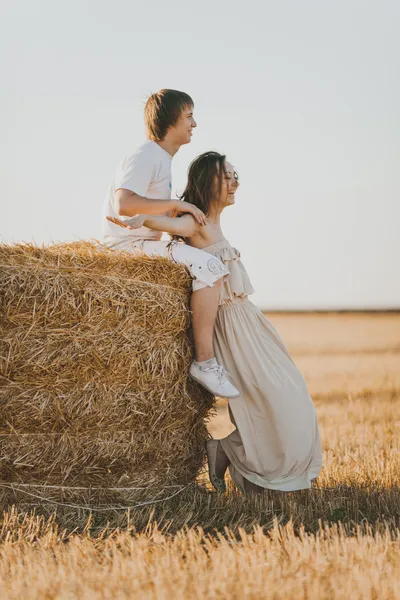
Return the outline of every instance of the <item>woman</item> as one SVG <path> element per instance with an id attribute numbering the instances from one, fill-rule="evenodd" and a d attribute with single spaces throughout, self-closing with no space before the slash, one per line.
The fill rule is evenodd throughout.
<path id="1" fill-rule="evenodd" d="M 210 440 L 206 443 L 211 482 L 218 491 L 226 491 L 224 476 L 228 466 L 233 482 L 243 491 L 254 492 L 264 489 L 291 491 L 310 488 L 312 480 L 318 476 L 322 465 L 322 454 L 316 412 L 305 382 L 276 331 L 262 313 L 248 298 L 253 289 L 237 250 L 224 238 L 220 224 L 220 216 L 225 208 L 234 204 L 238 181 L 237 173 L 224 156 L 216 152 L 207 152 L 195 159 L 190 166 L 187 186 L 181 199 L 195 205 L 207 215 L 207 226 L 199 226 L 190 214 L 178 218 L 139 216 L 125 223 L 132 229 L 143 225 L 168 232 L 174 236 L 221 259 L 230 271 L 223 284 L 217 318 L 214 342 L 217 360 L 225 366 L 233 377 L 241 396 L 229 400 L 230 418 L 236 429 L 223 440 Z"/>

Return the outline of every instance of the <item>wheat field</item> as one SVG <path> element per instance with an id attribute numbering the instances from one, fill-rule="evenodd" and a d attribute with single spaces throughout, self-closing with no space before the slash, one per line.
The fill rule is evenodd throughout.
<path id="1" fill-rule="evenodd" d="M 142 506 L 122 515 L 90 515 L 82 511 L 64 527 L 46 513 L 26 515 L 13 510 L 3 515 L 0 533 L 0 597 L 6 599 L 71 599 L 186 598 L 357 599 L 364 600 L 400 598 L 400 314 L 271 314 L 270 318 L 289 347 L 296 362 L 305 375 L 317 409 L 324 452 L 324 468 L 313 490 L 284 494 L 269 492 L 263 497 L 243 497 L 230 487 L 225 497 L 212 493 L 205 473 L 192 485 L 171 500 Z M 214 437 L 226 435 L 231 430 L 226 403 L 220 402 L 208 426 Z"/>

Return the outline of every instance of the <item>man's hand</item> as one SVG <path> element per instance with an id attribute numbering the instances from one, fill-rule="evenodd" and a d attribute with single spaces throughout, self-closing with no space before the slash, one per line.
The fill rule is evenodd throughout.
<path id="1" fill-rule="evenodd" d="M 183 213 L 188 213 L 192 215 L 199 225 L 203 226 L 207 225 L 207 219 L 204 213 L 198 208 L 194 205 L 184 201 L 177 201 L 174 209 L 178 214 Z"/>
<path id="2" fill-rule="evenodd" d="M 123 221 L 117 218 L 109 216 L 106 216 L 106 219 L 113 223 L 122 227 L 128 228 L 129 230 L 133 230 L 142 227 L 147 216 L 147 215 L 140 214 L 136 216 L 128 219 L 123 220 Z"/>

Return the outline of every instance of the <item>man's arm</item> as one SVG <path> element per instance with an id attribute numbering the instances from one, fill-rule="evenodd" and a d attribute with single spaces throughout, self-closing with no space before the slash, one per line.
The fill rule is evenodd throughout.
<path id="1" fill-rule="evenodd" d="M 172 210 L 176 210 L 177 205 L 177 201 L 168 199 L 164 200 L 158 199 L 152 200 L 139 195 L 127 189 L 120 188 L 115 193 L 115 207 L 119 216 L 126 216 L 130 217 L 139 214 L 143 214 L 160 215 Z"/>
<path id="2" fill-rule="evenodd" d="M 140 214 L 153 215 L 162 215 L 170 211 L 175 211 L 179 213 L 190 213 L 200 225 L 206 225 L 206 218 L 203 212 L 195 206 L 191 204 L 177 200 L 148 199 L 127 189 L 119 188 L 115 193 L 115 205 L 118 215 L 130 217 Z"/>

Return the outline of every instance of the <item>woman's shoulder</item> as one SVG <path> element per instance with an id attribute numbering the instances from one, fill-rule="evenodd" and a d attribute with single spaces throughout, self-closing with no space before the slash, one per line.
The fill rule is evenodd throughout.
<path id="1" fill-rule="evenodd" d="M 232 246 L 226 238 L 222 237 L 223 238 L 210 240 L 210 243 L 205 247 L 211 251 L 220 252 L 229 255 L 233 255 L 239 257 L 241 256 L 238 250 Z"/>
<path id="2" fill-rule="evenodd" d="M 204 249 L 209 247 L 213 243 L 214 239 L 211 233 L 207 231 L 208 227 L 206 226 L 202 226 L 195 221 L 195 226 L 192 235 L 188 239 L 188 243 L 193 246 L 199 249 Z"/>

